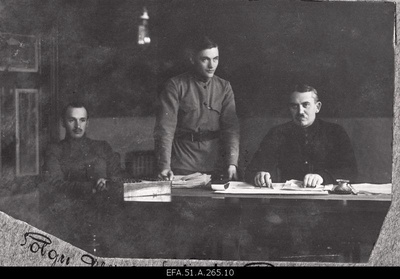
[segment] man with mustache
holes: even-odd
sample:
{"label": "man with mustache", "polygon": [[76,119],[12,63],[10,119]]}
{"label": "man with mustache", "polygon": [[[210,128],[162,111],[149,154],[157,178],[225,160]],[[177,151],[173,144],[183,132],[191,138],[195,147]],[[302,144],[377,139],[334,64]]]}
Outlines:
{"label": "man with mustache", "polygon": [[49,145],[45,153],[43,170],[45,183],[40,186],[43,194],[49,196],[56,192],[68,197],[83,198],[94,193],[107,191],[109,187],[106,179],[121,177],[127,176],[120,165],[120,159],[117,153],[113,152],[111,146],[105,141],[89,139],[86,135],[86,130],[89,125],[89,117],[87,109],[83,103],[75,102],[67,104],[62,113],[62,125],[65,129],[66,133],[64,139],[57,143]]}
{"label": "man with mustache", "polygon": [[303,181],[304,187],[314,187],[324,184],[333,184],[338,179],[355,180],[357,175],[357,165],[351,142],[345,130],[338,124],[327,122],[317,117],[322,105],[316,89],[307,85],[297,86],[289,97],[289,109],[293,120],[271,129],[264,138],[246,170],[245,178],[247,182],[252,183],[257,186],[271,187],[273,182],[282,182],[293,179]]}
{"label": "man with mustache", "polygon": [[158,173],[159,177],[168,180],[172,180],[174,175],[185,175],[197,172],[222,175],[226,179],[237,180],[237,171],[239,148],[239,125],[235,107],[234,95],[230,83],[214,74],[219,64],[219,49],[217,44],[207,36],[199,36],[191,43],[189,59],[191,64],[191,69],[187,72],[169,79],[159,97],[159,108],[157,112],[154,134]]}

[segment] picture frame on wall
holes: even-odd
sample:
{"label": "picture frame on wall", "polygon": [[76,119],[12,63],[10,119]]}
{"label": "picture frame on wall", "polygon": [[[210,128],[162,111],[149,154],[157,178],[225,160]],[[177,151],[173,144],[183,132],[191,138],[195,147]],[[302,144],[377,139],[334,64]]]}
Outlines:
{"label": "picture frame on wall", "polygon": [[39,89],[15,89],[16,119],[16,176],[33,175],[39,175]]}
{"label": "picture frame on wall", "polygon": [[32,35],[23,35],[7,33],[0,33],[0,71],[21,72],[39,72],[39,57],[40,53],[39,48],[39,40],[36,36]]}

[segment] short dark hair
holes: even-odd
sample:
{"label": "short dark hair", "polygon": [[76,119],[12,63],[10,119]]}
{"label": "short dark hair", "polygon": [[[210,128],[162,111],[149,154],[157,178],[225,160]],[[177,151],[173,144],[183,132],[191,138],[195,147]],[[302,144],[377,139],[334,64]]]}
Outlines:
{"label": "short dark hair", "polygon": [[208,35],[196,35],[192,37],[189,42],[189,50],[193,55],[196,54],[201,51],[207,49],[215,48],[219,46],[218,45],[216,41]]}
{"label": "short dark hair", "polygon": [[319,100],[319,98],[317,90],[313,87],[309,85],[305,84],[297,84],[292,92],[289,93],[291,94],[295,92],[305,93],[306,92],[313,92],[315,102],[318,102]]}
{"label": "short dark hair", "polygon": [[85,108],[87,113],[87,118],[89,118],[89,114],[88,110],[86,106],[83,102],[75,101],[73,102],[71,102],[64,106],[63,111],[62,109],[61,116],[62,120],[64,120],[67,112],[68,108],[72,107],[73,108]]}

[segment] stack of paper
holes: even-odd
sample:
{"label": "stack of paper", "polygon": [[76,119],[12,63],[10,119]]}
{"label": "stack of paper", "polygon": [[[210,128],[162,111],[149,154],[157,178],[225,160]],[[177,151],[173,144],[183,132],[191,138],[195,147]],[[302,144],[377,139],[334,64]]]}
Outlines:
{"label": "stack of paper", "polygon": [[391,194],[392,192],[392,185],[391,183],[383,184],[373,184],[365,183],[361,183],[359,184],[352,184],[353,188],[355,188],[358,192],[360,194]]}
{"label": "stack of paper", "polygon": [[204,174],[197,172],[192,174],[184,176],[182,175],[175,175],[172,181],[172,187],[175,188],[193,188],[206,186],[211,180],[211,175]]}
{"label": "stack of paper", "polygon": [[[304,194],[308,195],[313,194],[319,195],[324,194],[329,194],[329,191],[333,189],[333,185],[322,185],[315,187],[303,187],[303,182],[296,180],[290,180],[283,183],[272,183],[272,188],[254,186],[245,182],[231,181],[225,184],[210,184],[215,193],[236,194]],[[376,195],[385,194],[383,195],[391,194],[392,190],[392,183],[384,184],[379,184],[361,183],[359,184],[351,184],[356,191],[357,194],[363,195]]]}
{"label": "stack of paper", "polygon": [[223,185],[219,184],[212,184],[211,186],[215,193],[236,194],[304,194],[308,195],[313,194],[323,195],[328,194],[328,190],[325,189],[324,186],[316,187],[314,188],[302,187],[303,182],[295,180],[291,180],[284,183],[272,183],[273,188],[261,187],[257,187],[252,185],[245,182],[235,181],[231,181]]}
{"label": "stack of paper", "polygon": [[171,191],[171,181],[140,181],[142,182],[128,183],[123,183],[124,189],[124,200],[127,201],[170,201]]}
{"label": "stack of paper", "polygon": [[315,187],[304,187],[303,184],[304,184],[303,181],[295,180],[289,180],[281,186],[281,190],[287,190],[306,191],[328,191],[326,190],[324,185],[322,185]]}

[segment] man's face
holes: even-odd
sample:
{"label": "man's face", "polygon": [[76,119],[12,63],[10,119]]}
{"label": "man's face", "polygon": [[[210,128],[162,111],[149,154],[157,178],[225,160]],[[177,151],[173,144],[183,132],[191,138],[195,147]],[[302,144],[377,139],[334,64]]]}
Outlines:
{"label": "man's face", "polygon": [[322,104],[318,101],[316,102],[314,98],[314,93],[310,91],[311,92],[294,92],[291,94],[289,106],[293,121],[298,125],[303,127],[307,127],[313,124],[314,120],[315,122],[316,115],[320,110]]}
{"label": "man's face", "polygon": [[65,116],[64,117],[63,125],[66,130],[66,134],[71,138],[77,139],[82,137],[85,133],[87,126],[88,128],[88,123],[87,112],[85,108],[83,107],[79,108],[69,107],[66,112]]}
{"label": "man's face", "polygon": [[191,60],[192,63],[196,72],[202,77],[206,78],[207,79],[212,78],[217,68],[219,60],[219,51],[217,47],[214,48],[208,49],[206,49],[201,51],[196,54]]}

